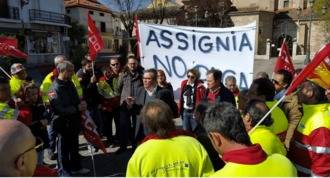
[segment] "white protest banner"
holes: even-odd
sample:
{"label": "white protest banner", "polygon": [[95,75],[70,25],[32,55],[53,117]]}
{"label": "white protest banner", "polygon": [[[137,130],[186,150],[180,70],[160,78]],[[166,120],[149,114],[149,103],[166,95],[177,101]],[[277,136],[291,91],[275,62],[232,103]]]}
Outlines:
{"label": "white protest banner", "polygon": [[201,79],[205,79],[207,70],[213,68],[220,69],[223,73],[223,79],[229,75],[234,75],[237,79],[239,88],[248,88],[253,79],[253,65],[254,59],[256,24],[254,23],[244,26],[225,28],[209,28],[178,26],[168,26],[139,23],[140,44],[141,64],[145,69],[154,68],[164,70],[168,81],[172,83],[174,91],[179,89],[182,80],[186,79],[186,71],[194,67],[198,68],[201,73]]}

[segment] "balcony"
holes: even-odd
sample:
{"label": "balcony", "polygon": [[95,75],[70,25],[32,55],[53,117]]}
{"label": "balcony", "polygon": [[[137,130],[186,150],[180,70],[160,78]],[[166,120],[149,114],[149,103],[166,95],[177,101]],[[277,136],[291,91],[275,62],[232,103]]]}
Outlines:
{"label": "balcony", "polygon": [[18,7],[11,7],[9,5],[7,9],[1,9],[0,16],[0,18],[15,20],[20,20],[20,16],[19,12],[20,12]]}
{"label": "balcony", "polygon": [[70,18],[67,16],[63,14],[47,11],[40,10],[34,9],[30,9],[29,12],[30,21],[37,21],[48,22],[52,23],[65,24],[69,25],[70,23]]}

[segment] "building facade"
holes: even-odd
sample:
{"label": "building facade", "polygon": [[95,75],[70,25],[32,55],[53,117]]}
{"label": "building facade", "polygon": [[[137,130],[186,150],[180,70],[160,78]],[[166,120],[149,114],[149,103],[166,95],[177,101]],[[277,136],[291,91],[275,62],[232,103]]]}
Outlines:
{"label": "building facade", "polygon": [[33,66],[38,65],[53,65],[53,59],[55,55],[68,53],[68,43],[69,39],[67,36],[67,30],[70,26],[69,18],[65,14],[65,9],[63,0],[27,0],[23,1],[19,0],[2,0],[0,4],[0,32],[5,34],[14,36],[20,34],[23,38],[18,41],[24,46],[21,46],[28,55],[27,65]]}
{"label": "building facade", "polygon": [[[288,44],[289,48],[294,60],[304,60],[309,52],[311,57],[324,45],[326,40],[323,28],[325,22],[320,20],[312,11],[313,1],[307,0],[207,0],[208,4],[212,2],[215,5],[211,7],[200,5],[193,2],[198,2],[200,1],[192,0],[181,0],[185,7],[186,14],[191,13],[191,19],[198,19],[198,26],[209,26],[200,22],[206,21],[206,15],[210,16],[210,9],[217,9],[218,13],[214,12],[214,14],[222,21],[227,19],[226,25],[217,25],[217,27],[236,26],[246,25],[255,21],[257,25],[256,34],[256,50],[255,52],[256,58],[262,58],[267,59],[278,54],[278,50],[284,38]],[[186,25],[189,18],[184,18],[183,13],[180,18],[183,19],[184,23],[179,23],[182,25]],[[230,4],[230,8],[226,7],[226,4]],[[223,18],[224,13],[227,17]],[[220,13],[222,8],[224,12]],[[228,21],[228,16],[230,23],[227,23]]]}
{"label": "building facade", "polygon": [[99,30],[103,39],[105,47],[101,52],[104,53],[114,53],[118,52],[122,44],[123,34],[123,29],[121,24],[120,19],[115,18],[113,14],[104,6],[99,3],[95,0],[64,0],[66,8],[66,12],[68,16],[70,16],[71,20],[77,22],[83,26],[87,29],[87,13],[92,17],[94,21],[96,26]]}
{"label": "building facade", "polygon": [[256,55],[262,55],[267,53],[267,43],[271,43],[270,55],[274,56],[278,53],[277,51],[281,44],[284,37],[287,42],[294,60],[304,60],[309,51],[312,57],[325,43],[324,35],[326,35],[323,29],[324,22],[319,19],[312,10],[313,2],[309,0],[251,0],[247,1],[243,0],[232,0],[233,6],[237,7],[237,11],[231,12],[230,15],[235,25],[244,25],[253,21],[257,21],[257,32]]}

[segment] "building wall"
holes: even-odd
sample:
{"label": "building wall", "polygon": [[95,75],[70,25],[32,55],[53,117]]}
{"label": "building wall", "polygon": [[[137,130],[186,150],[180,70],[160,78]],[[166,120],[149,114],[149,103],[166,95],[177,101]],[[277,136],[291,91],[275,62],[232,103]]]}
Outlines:
{"label": "building wall", "polygon": [[[258,39],[259,20],[259,15],[257,14],[249,14],[251,15],[243,14],[236,13],[232,15],[230,15],[232,22],[233,20],[234,26],[241,26],[249,24],[253,22],[256,22],[257,26],[256,33],[256,39]],[[258,44],[259,46],[258,40],[256,40],[255,45],[255,49],[257,49],[255,52],[256,55],[258,53]]]}
{"label": "building wall", "polygon": [[255,8],[259,10],[272,11],[274,11],[275,7],[275,1],[277,0],[232,0],[233,6],[234,6],[239,9],[242,9]]}
{"label": "building wall", "polygon": [[113,52],[117,51],[121,42],[115,40],[119,40],[119,36],[121,36],[121,22],[117,19],[113,18],[112,14],[111,14],[107,12],[90,9],[79,7],[73,7],[71,8],[67,8],[66,13],[70,16],[72,21],[76,21],[87,29],[87,14],[89,14],[93,19],[97,28],[101,31],[101,22],[104,22],[106,27],[105,32],[101,32],[101,35],[104,41],[105,47],[104,52]]}

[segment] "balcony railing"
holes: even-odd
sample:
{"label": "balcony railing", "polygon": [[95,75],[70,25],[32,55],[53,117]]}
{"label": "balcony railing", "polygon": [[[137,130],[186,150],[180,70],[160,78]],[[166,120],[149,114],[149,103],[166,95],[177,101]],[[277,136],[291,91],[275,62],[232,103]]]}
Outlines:
{"label": "balcony railing", "polygon": [[2,12],[0,14],[0,18],[5,18],[9,19],[20,20],[20,16],[19,12],[20,12],[18,7],[11,7],[9,5],[7,9],[1,9]]}
{"label": "balcony railing", "polygon": [[40,10],[34,9],[30,9],[29,12],[30,21],[40,21],[56,23],[65,24],[70,24],[70,18],[67,16],[63,14],[47,11]]}

